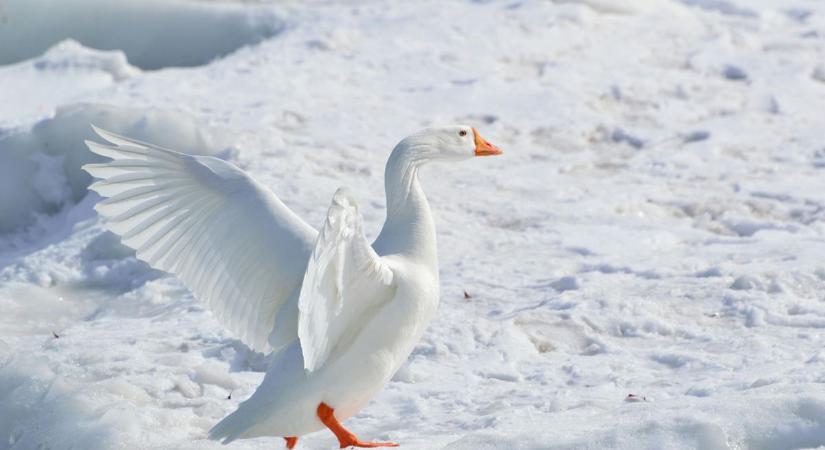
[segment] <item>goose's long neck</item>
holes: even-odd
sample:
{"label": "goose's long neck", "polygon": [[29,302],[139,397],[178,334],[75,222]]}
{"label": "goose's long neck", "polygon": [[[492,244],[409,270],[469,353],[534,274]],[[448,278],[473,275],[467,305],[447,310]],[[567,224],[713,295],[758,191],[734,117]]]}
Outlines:
{"label": "goose's long neck", "polygon": [[390,156],[385,169],[385,185],[387,204],[387,214],[386,221],[374,245],[380,255],[399,254],[437,267],[436,235],[434,222],[428,202],[419,183],[417,173],[421,160],[411,153],[397,147]]}

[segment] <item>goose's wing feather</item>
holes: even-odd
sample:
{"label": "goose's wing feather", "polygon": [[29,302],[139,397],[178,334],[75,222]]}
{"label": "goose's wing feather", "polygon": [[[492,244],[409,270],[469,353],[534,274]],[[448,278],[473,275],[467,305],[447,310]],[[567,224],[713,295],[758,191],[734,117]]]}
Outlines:
{"label": "goose's wing feather", "polygon": [[254,350],[266,352],[272,349],[267,340],[279,311],[293,290],[299,286],[317,233],[282,203],[272,192],[230,163],[211,157],[187,155],[94,128],[109,144],[86,141],[92,152],[114,159],[108,163],[84,165],[84,170],[100,180],[89,187],[107,199],[96,204],[97,211],[107,219],[106,226],[121,237],[124,244],[136,250],[136,256],[153,267],[176,275],[201,301],[205,302],[220,322]]}
{"label": "goose's wing feather", "polygon": [[299,312],[298,331],[305,368],[312,371],[321,367],[337,346],[345,346],[357,332],[374,310],[387,302],[394,296],[393,271],[374,250],[364,236],[361,217],[356,202],[346,190],[340,188],[334,196],[323,228],[319,234],[305,274],[299,298]]}

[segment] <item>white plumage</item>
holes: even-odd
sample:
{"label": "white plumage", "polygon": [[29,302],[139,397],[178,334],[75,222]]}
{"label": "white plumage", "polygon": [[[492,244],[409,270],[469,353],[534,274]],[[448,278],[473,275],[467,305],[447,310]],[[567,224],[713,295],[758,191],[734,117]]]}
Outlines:
{"label": "white plumage", "polygon": [[338,423],[356,413],[383,387],[409,355],[438,304],[438,272],[434,225],[428,204],[417,179],[417,170],[423,163],[435,160],[457,160],[501,153],[469,127],[454,126],[422,131],[401,141],[388,160],[385,181],[387,196],[387,222],[372,246],[363,234],[362,220],[355,199],[343,189],[336,191],[320,234],[287,208],[272,192],[232,164],[215,158],[187,155],[94,128],[109,144],[87,142],[90,150],[114,161],[83,166],[86,171],[100,179],[89,187],[106,198],[95,206],[111,231],[120,235],[124,244],[136,250],[137,257],[156,268],[176,275],[214,314],[218,321],[257,352],[278,351],[261,385],[252,396],[210,431],[210,437],[230,442],[234,439],[267,435],[289,437],[286,444],[292,449],[298,436],[329,427],[343,446],[392,445],[361,442]]}
{"label": "white plumage", "polygon": [[153,267],[174,274],[202,301],[208,305],[218,320],[254,350],[264,352],[273,350],[267,340],[278,312],[300,282],[317,233],[291,211],[270,191],[233,165],[212,157],[186,155],[96,129],[99,135],[115,145],[86,142],[92,152],[115,159],[109,163],[84,165],[84,170],[103,180],[92,184],[89,188],[108,198],[96,204],[96,210],[107,219],[107,228],[120,235],[124,244],[136,250],[137,257]]}
{"label": "white plumage", "polygon": [[349,324],[364,316],[372,308],[380,307],[382,302],[392,298],[392,287],[393,273],[376,253],[364,236],[361,218],[354,199],[342,188],[335,193],[326,220],[308,264],[299,298],[299,312],[298,335],[301,343],[305,369],[312,371],[322,366],[334,345],[341,342]]}

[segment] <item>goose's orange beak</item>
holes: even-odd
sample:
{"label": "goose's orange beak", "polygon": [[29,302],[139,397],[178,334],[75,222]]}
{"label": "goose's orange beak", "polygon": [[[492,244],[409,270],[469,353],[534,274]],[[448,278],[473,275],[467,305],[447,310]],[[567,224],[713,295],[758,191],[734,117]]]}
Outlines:
{"label": "goose's orange beak", "polygon": [[490,143],[481,137],[477,130],[473,127],[474,139],[476,145],[475,150],[475,156],[490,156],[503,154],[502,153],[501,149]]}

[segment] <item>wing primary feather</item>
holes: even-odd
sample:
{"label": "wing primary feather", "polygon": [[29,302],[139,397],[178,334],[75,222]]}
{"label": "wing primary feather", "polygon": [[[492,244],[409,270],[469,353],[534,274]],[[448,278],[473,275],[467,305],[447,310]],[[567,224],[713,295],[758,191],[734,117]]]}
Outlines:
{"label": "wing primary feather", "polygon": [[179,249],[184,243],[187,231],[193,226],[193,224],[188,214],[181,214],[180,217],[182,219],[170,233],[166,241],[160,249],[159,247],[157,251],[147,262],[154,267],[174,273],[173,267],[180,256]]}
{"label": "wing primary feather", "polygon": [[186,217],[186,214],[178,210],[173,218],[164,225],[161,229],[154,233],[152,243],[148,245],[145,243],[136,249],[136,253],[144,255],[141,259],[151,264],[156,261],[156,256],[161,255],[166,248],[173,242],[170,237],[174,236],[174,231]]}
{"label": "wing primary feather", "polygon": [[216,206],[212,205],[204,210],[202,214],[203,218],[197,221],[194,233],[187,243],[187,247],[182,250],[182,261],[186,261],[190,266],[190,270],[186,275],[190,282],[196,284],[196,270],[204,265],[198,263],[202,256],[200,252],[206,249],[201,245],[209,231],[209,227],[203,226],[204,223],[208,221],[211,212]]}
{"label": "wing primary feather", "polygon": [[119,147],[102,144],[92,141],[86,140],[85,142],[88,147],[93,153],[110,158],[114,160],[131,159],[137,159],[148,160],[147,151],[136,148]]}
{"label": "wing primary feather", "polygon": [[[128,222],[129,230],[122,233],[121,236],[124,241],[130,240],[134,237],[141,235],[147,229],[170,214],[174,213],[175,209],[171,207],[166,199],[161,198],[160,201],[153,201],[154,205],[144,205],[138,210],[134,208],[128,212],[111,219],[116,225],[121,226]],[[131,246],[133,244],[126,244]]]}
{"label": "wing primary feather", "polygon": [[[148,199],[167,193],[173,183],[163,183],[129,189],[108,198],[106,198],[97,203],[96,208],[113,206],[112,207]],[[111,215],[109,212],[107,215]]]}
{"label": "wing primary feather", "polygon": [[146,246],[149,246],[156,242],[159,237],[157,232],[164,227],[166,223],[173,220],[180,212],[168,207],[159,210],[153,215],[145,220],[137,227],[133,228],[133,230],[143,229],[142,230],[128,237],[122,237],[122,242],[136,250],[139,259],[146,261],[146,254],[140,249]]}
{"label": "wing primary feather", "polygon": [[119,135],[93,126],[93,129],[99,136],[120,148],[132,149],[145,151],[155,157],[160,157],[168,159],[173,162],[186,155],[185,154],[168,149],[149,143]]}
{"label": "wing primary feather", "polygon": [[206,201],[200,210],[193,213],[190,219],[191,225],[191,234],[187,228],[187,233],[183,238],[183,243],[179,251],[179,258],[176,264],[172,266],[172,272],[175,273],[181,272],[185,278],[191,277],[191,271],[197,266],[192,262],[192,257],[196,247],[195,247],[201,235],[208,232],[208,228],[202,225],[208,222],[208,217],[212,214],[212,210],[215,206],[214,202]]}

